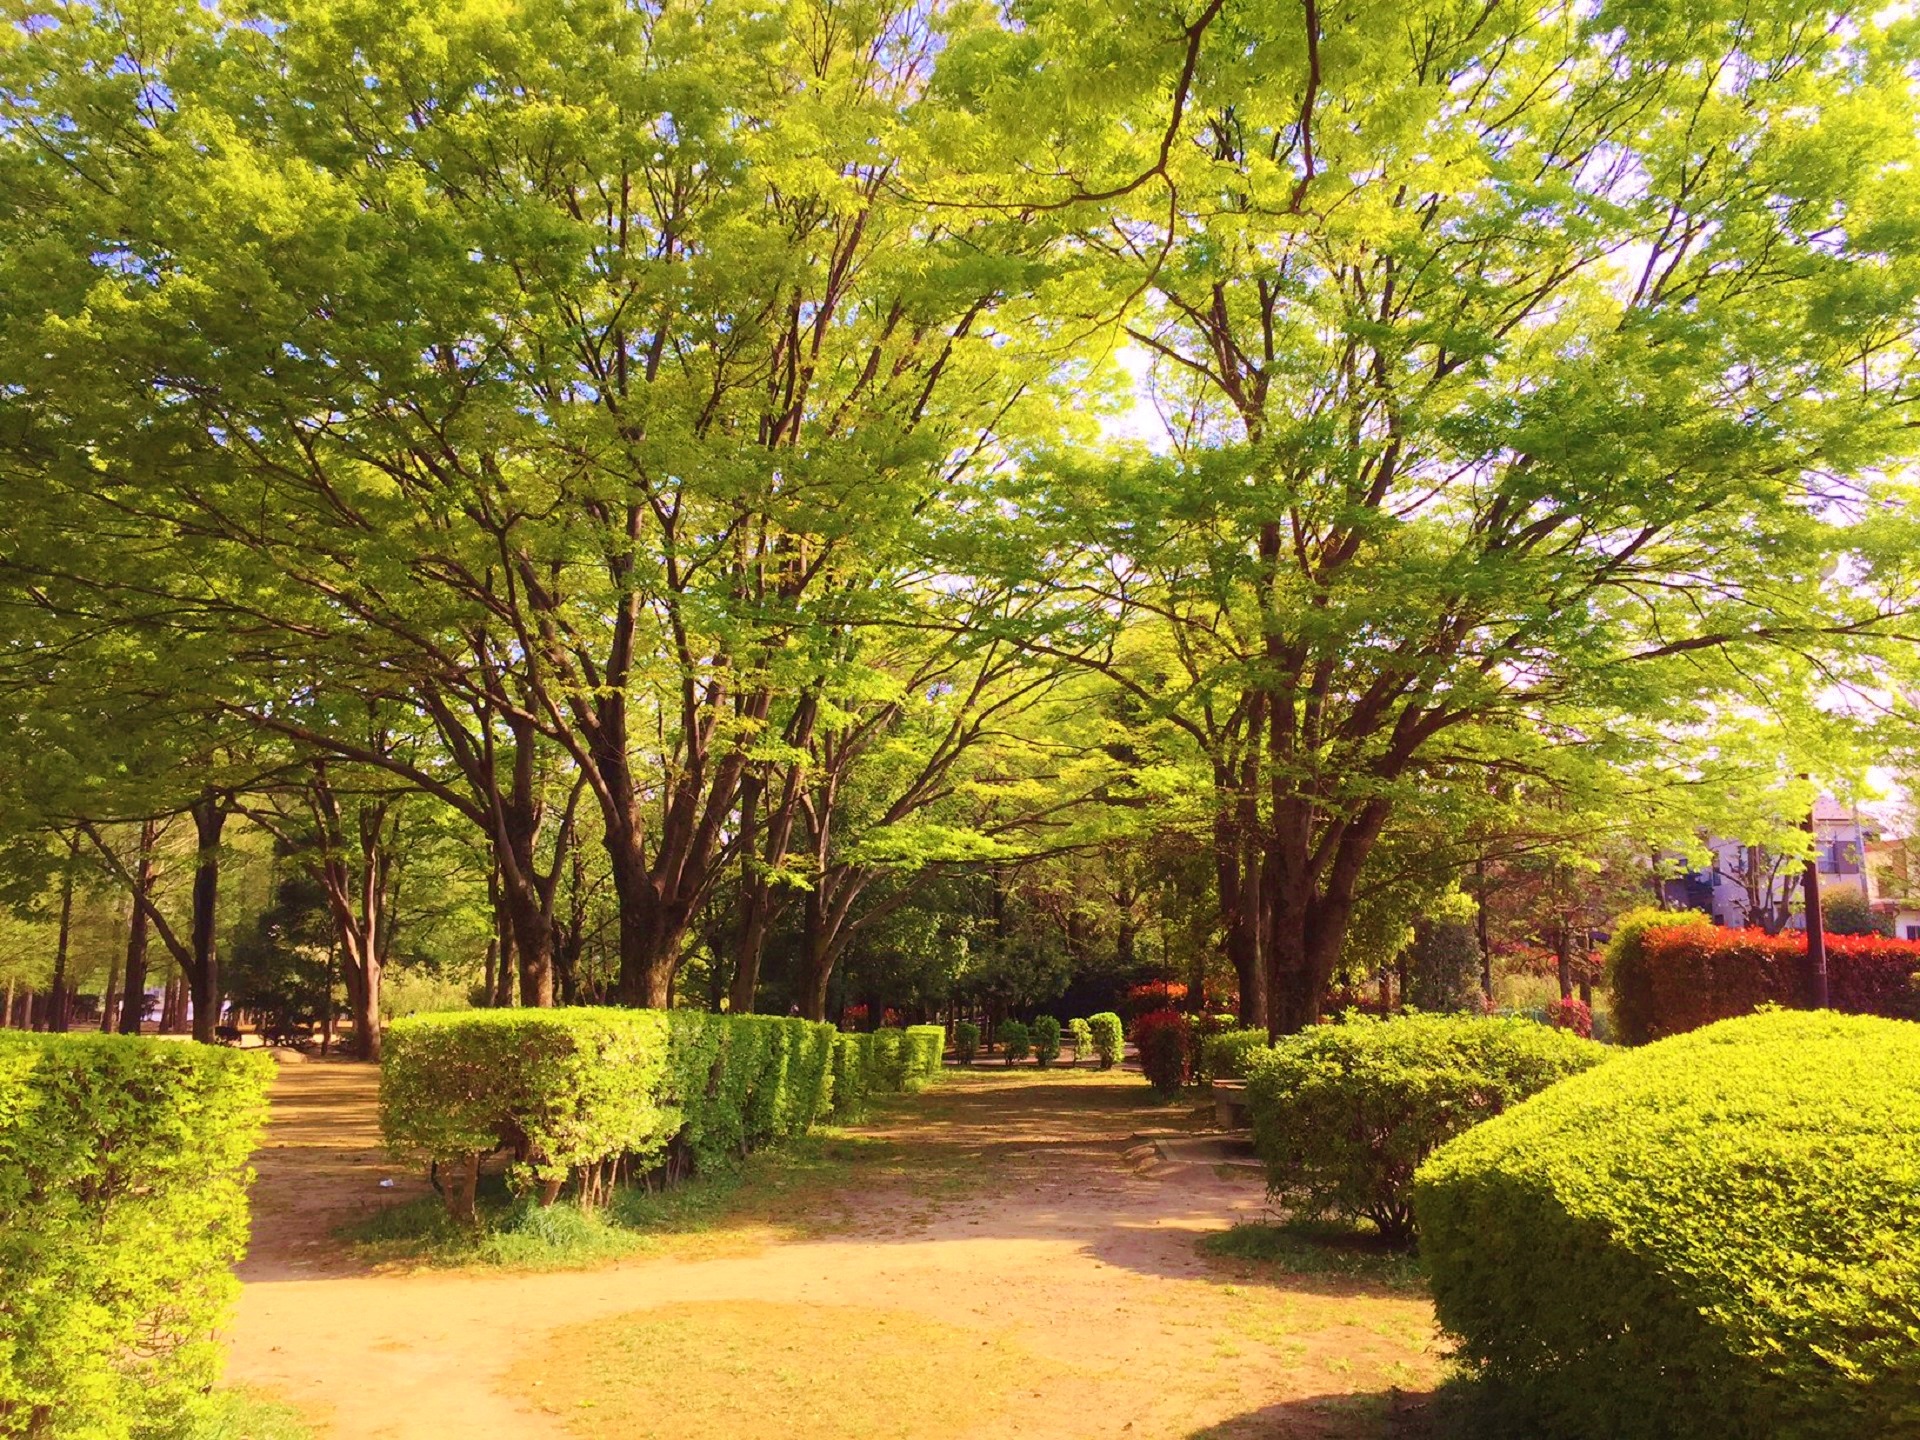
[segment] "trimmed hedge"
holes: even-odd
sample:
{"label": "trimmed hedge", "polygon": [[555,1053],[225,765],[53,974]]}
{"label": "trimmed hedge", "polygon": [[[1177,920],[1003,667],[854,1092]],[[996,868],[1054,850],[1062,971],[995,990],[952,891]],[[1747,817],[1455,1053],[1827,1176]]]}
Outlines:
{"label": "trimmed hedge", "polygon": [[258,1053],[130,1037],[26,1034],[0,1031],[0,1403],[0,1434],[79,1440],[119,1440],[175,1434],[191,1423],[220,1372],[223,1351],[213,1338],[239,1289],[229,1267],[243,1255],[248,1234],[247,1159],[264,1124],[272,1064]]}
{"label": "trimmed hedge", "polygon": [[1140,1016],[1134,1023],[1134,1041],[1145,1076],[1157,1094],[1168,1099],[1177,1096],[1188,1079],[1193,1041],[1187,1016],[1170,1009],[1162,1009]]}
{"label": "trimmed hedge", "polygon": [[959,1021],[955,1027],[955,1041],[956,1057],[961,1064],[971,1064],[977,1054],[980,1037],[980,1028],[976,1023],[969,1021]]}
{"label": "trimmed hedge", "polygon": [[1057,1018],[1043,1014],[1032,1021],[1030,1029],[1031,1043],[1036,1062],[1042,1068],[1048,1067],[1059,1056],[1061,1048],[1061,1026]]}
{"label": "trimmed hedge", "polygon": [[1026,1058],[1030,1052],[1030,1031],[1024,1022],[1008,1019],[999,1026],[998,1036],[1003,1048],[1005,1063],[1010,1066],[1019,1060]]}
{"label": "trimmed hedge", "polygon": [[908,1050],[907,1083],[909,1089],[917,1089],[940,1079],[943,1070],[946,1041],[945,1027],[938,1024],[910,1025],[905,1031]]}
{"label": "trimmed hedge", "polygon": [[[1683,926],[1649,926],[1640,934],[1630,972],[1635,1025],[1630,1037],[1638,1042],[1679,1034],[1725,1019],[1752,1013],[1766,1004],[1807,1009],[1812,1003],[1804,933]],[[1920,942],[1831,934],[1826,937],[1830,1007],[1839,1012],[1905,1019],[1920,1018],[1920,996],[1913,979],[1920,970]]]}
{"label": "trimmed hedge", "polygon": [[570,1178],[587,1205],[603,1197],[616,1172],[665,1169],[670,1180],[692,1169],[714,1169],[755,1148],[805,1131],[830,1109],[836,1044],[833,1026],[782,1017],[581,1007],[568,1009],[473,1011],[406,1017],[390,1026],[382,1058],[381,1115],[388,1146],[397,1156],[424,1160],[449,1171],[448,1207],[463,1218],[471,1216],[474,1178],[480,1157],[504,1149],[514,1155],[508,1183],[551,1202]]}
{"label": "trimmed hedge", "polygon": [[1093,1043],[1101,1070],[1108,1069],[1119,1063],[1124,1053],[1124,1028],[1119,1016],[1112,1012],[1099,1012],[1089,1017],[1087,1022],[1092,1034]]}
{"label": "trimmed hedge", "polygon": [[1609,1052],[1592,1041],[1524,1019],[1412,1014],[1385,1020],[1360,1016],[1286,1037],[1247,1064],[1248,1108],[1256,1151],[1266,1166],[1270,1191],[1302,1215],[1370,1219],[1392,1243],[1408,1243],[1413,1237],[1412,1179],[1420,1164],[1442,1143],[1567,1076],[1599,1064]]}
{"label": "trimmed hedge", "polygon": [[1244,1079],[1249,1065],[1271,1043],[1266,1029],[1236,1029],[1206,1037],[1201,1043],[1202,1062],[1208,1079]]}
{"label": "trimmed hedge", "polygon": [[1605,954],[1606,982],[1612,998],[1611,1016],[1615,1037],[1625,1045],[1645,1044],[1652,1036],[1655,1011],[1646,942],[1648,931],[1684,928],[1712,928],[1711,918],[1698,911],[1670,911],[1645,906],[1617,917]]}
{"label": "trimmed hedge", "polygon": [[1093,1048],[1094,1043],[1091,1028],[1088,1021],[1083,1018],[1076,1018],[1069,1021],[1067,1025],[1068,1040],[1074,1050],[1074,1064],[1078,1065]]}
{"label": "trimmed hedge", "polygon": [[872,1089],[873,1038],[870,1033],[840,1033],[834,1040],[833,1064],[832,1115],[838,1124],[854,1123],[865,1117],[868,1097]]}
{"label": "trimmed hedge", "polygon": [[1415,1182],[1416,1204],[1438,1311],[1461,1352],[1544,1432],[1576,1437],[1727,1437],[1731,1440],[1871,1440],[1920,1433],[1920,1026],[1876,1018],[1778,1011],[1724,1022],[1628,1054],[1456,1139],[1426,1163]]}

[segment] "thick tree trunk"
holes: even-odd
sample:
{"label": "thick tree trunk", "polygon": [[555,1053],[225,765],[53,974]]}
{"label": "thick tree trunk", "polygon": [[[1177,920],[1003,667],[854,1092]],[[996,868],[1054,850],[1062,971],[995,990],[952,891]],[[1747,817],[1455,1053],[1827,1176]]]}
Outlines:
{"label": "thick tree trunk", "polygon": [[619,910],[620,963],[619,994],[623,1005],[664,1009],[670,1005],[673,979],[678,967],[680,948],[690,918],[684,905],[663,899],[635,836],[618,837],[609,832],[606,843]]}
{"label": "thick tree trunk", "polygon": [[147,903],[155,878],[154,854],[158,840],[158,823],[148,819],[141,824],[138,856],[133,874],[133,906],[129,927],[121,991],[121,1011],[118,1028],[121,1034],[139,1034],[145,1007],[145,989],[147,977],[150,925]]}

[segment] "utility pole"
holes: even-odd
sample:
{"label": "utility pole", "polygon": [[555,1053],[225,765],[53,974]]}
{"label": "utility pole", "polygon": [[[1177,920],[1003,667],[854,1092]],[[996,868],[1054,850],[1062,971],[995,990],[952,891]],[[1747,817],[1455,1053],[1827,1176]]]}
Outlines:
{"label": "utility pole", "polygon": [[1829,1005],[1828,971],[1818,867],[1819,859],[1818,835],[1815,816],[1818,800],[1816,796],[1809,809],[1805,828],[1812,843],[1812,851],[1804,869],[1805,914],[1807,941],[1807,956],[1811,982],[1812,1009],[1826,1009]]}

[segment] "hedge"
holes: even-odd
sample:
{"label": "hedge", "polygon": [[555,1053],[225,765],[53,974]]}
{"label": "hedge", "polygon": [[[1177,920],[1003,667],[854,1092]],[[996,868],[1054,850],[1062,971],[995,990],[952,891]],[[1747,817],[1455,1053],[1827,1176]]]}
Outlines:
{"label": "hedge", "polygon": [[936,1024],[907,1026],[905,1033],[910,1054],[907,1068],[908,1088],[916,1089],[939,1080],[943,1071],[946,1034],[944,1026]]}
{"label": "hedge", "polygon": [[1575,1438],[1723,1436],[1733,1440],[1857,1440],[1920,1433],[1920,1025],[1829,1013],[1771,1012],[1717,1024],[1628,1054],[1454,1140],[1419,1171],[1415,1200],[1439,1315],[1471,1362],[1542,1431]]}
{"label": "hedge", "polygon": [[1654,1015],[1651,974],[1645,941],[1649,931],[1683,928],[1712,928],[1711,918],[1698,911],[1667,911],[1649,906],[1630,911],[1617,918],[1605,954],[1606,983],[1611,995],[1611,1018],[1615,1037],[1623,1044],[1640,1045],[1652,1038]]}
{"label": "hedge", "polygon": [[1030,1033],[1026,1023],[1010,1019],[999,1025],[998,1036],[1003,1048],[1005,1063],[1010,1066],[1019,1060],[1027,1058],[1030,1052]]}
{"label": "hedge", "polygon": [[[1686,925],[1645,928],[1627,972],[1634,1028],[1621,1036],[1636,1043],[1691,1031],[1719,1020],[1748,1014],[1767,1004],[1807,1009],[1812,1003],[1804,933],[1769,935],[1762,931]],[[1920,1018],[1920,992],[1915,992],[1914,975],[1920,971],[1920,943],[1873,936],[1826,936],[1830,1008],[1841,1012],[1907,1019]]]}
{"label": "hedge", "polygon": [[1393,1243],[1408,1243],[1414,1232],[1411,1185],[1416,1169],[1440,1144],[1569,1075],[1604,1061],[1606,1047],[1525,1019],[1414,1014],[1385,1020],[1361,1017],[1288,1036],[1248,1063],[1247,1103],[1256,1151],[1267,1168],[1270,1192],[1303,1215],[1369,1219]]}
{"label": "hedge", "polygon": [[1119,1063],[1123,1055],[1124,1039],[1124,1028],[1118,1015],[1113,1012],[1098,1012],[1087,1018],[1100,1069],[1108,1069]]}
{"label": "hedge", "polygon": [[1271,1043],[1268,1033],[1264,1028],[1231,1030],[1208,1036],[1201,1043],[1202,1065],[1208,1079],[1244,1079],[1249,1065]]}
{"label": "hedge", "polygon": [[390,1026],[382,1058],[381,1115],[388,1146],[395,1154],[446,1169],[448,1207],[462,1218],[472,1215],[473,1181],[480,1158],[503,1148],[513,1154],[508,1183],[550,1202],[570,1177],[587,1205],[601,1199],[617,1173],[664,1169],[671,1180],[691,1169],[712,1169],[762,1145],[803,1132],[829,1110],[836,1048],[834,1027],[796,1019],[583,1007],[570,1009],[474,1011],[406,1017]]}
{"label": "hedge", "polygon": [[219,1374],[223,1353],[213,1337],[239,1289],[229,1267],[243,1255],[248,1232],[247,1159],[263,1126],[273,1064],[257,1053],[131,1037],[37,1035],[0,1031],[0,1353],[0,1434],[114,1440],[173,1434],[191,1423]]}
{"label": "hedge", "polygon": [[1193,1042],[1189,1022],[1185,1014],[1169,1009],[1162,1009],[1142,1015],[1134,1023],[1134,1041],[1145,1076],[1157,1094],[1164,1098],[1175,1098],[1189,1078]]}
{"label": "hedge", "polygon": [[834,1042],[833,1065],[832,1114],[836,1122],[843,1124],[853,1123],[865,1117],[868,1097],[872,1090],[873,1038],[870,1032],[838,1034]]}

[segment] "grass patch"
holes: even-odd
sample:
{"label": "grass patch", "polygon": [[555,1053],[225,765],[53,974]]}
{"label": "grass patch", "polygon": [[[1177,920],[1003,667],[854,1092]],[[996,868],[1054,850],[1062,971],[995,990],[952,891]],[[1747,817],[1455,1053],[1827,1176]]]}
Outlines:
{"label": "grass patch", "polygon": [[1202,1254],[1212,1259],[1245,1263],[1284,1275],[1349,1279],[1404,1292],[1423,1292],[1426,1279],[1416,1259],[1388,1245],[1371,1227],[1333,1222],[1288,1221],[1280,1224],[1245,1223],[1201,1236],[1197,1244]]}
{"label": "grass patch", "polygon": [[313,1440],[313,1430],[301,1413],[293,1407],[247,1389],[217,1390],[210,1398],[209,1403],[186,1434],[187,1440]]}
{"label": "grass patch", "polygon": [[899,1184],[914,1191],[945,1194],[957,1183],[949,1165],[926,1165],[927,1156],[884,1139],[827,1130],[753,1154],[727,1170],[702,1176],[669,1190],[651,1192],[640,1186],[621,1187],[604,1210],[587,1214],[565,1199],[548,1208],[509,1195],[499,1177],[484,1178],[476,1202],[478,1224],[467,1227],[454,1222],[434,1196],[387,1208],[342,1227],[339,1232],[359,1257],[376,1264],[437,1268],[492,1267],[531,1271],[574,1269],[662,1251],[692,1238],[747,1243],[832,1232],[847,1223],[847,1197],[856,1184],[863,1194],[882,1184]]}
{"label": "grass patch", "polygon": [[509,1383],[586,1440],[642,1440],[647,1437],[725,1436],[732,1440],[924,1440],[994,1432],[1011,1398],[1069,1373],[998,1334],[939,1323],[899,1310],[834,1305],[741,1301],[678,1303],[556,1332],[540,1355],[520,1364]]}

